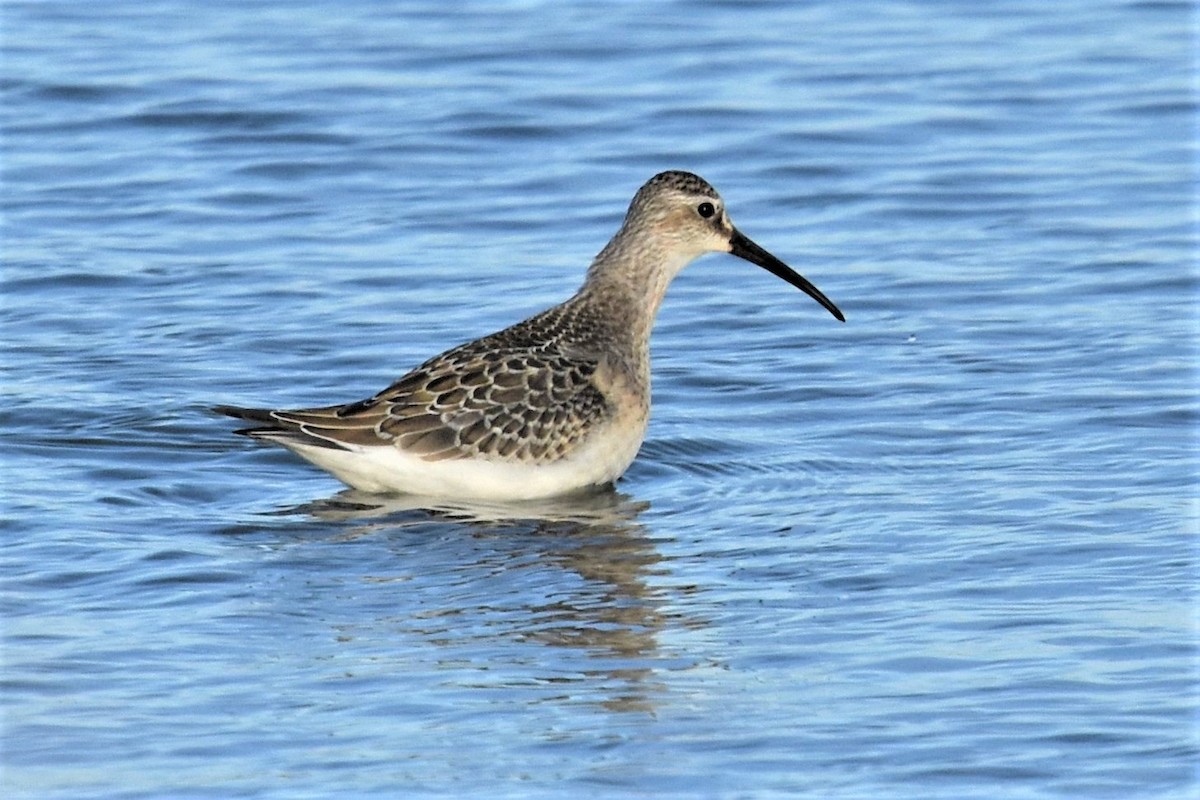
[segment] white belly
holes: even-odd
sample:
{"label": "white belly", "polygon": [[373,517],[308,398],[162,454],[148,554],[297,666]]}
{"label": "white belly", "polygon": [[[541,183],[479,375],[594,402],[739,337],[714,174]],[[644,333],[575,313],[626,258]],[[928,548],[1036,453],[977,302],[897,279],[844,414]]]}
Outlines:
{"label": "white belly", "polygon": [[444,498],[506,501],[545,498],[612,483],[627,469],[635,457],[644,437],[645,428],[643,424],[632,429],[613,426],[598,432],[568,457],[548,464],[535,464],[517,461],[470,459],[425,460],[391,446],[374,446],[343,450],[281,441],[285,446],[353,488],[369,492],[394,492]]}

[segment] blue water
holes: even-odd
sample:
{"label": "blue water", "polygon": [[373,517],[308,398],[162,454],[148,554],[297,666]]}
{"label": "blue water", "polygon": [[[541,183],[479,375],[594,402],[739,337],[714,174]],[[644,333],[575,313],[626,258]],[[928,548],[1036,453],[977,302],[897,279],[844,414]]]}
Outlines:
{"label": "blue water", "polygon": [[[63,2],[6,2],[2,12],[4,455],[2,767],[4,797],[652,797],[1185,798],[1200,792],[1197,633],[1198,312],[1194,12],[1186,2],[1125,1],[626,3]],[[643,180],[663,168],[693,169],[715,183],[745,232],[805,274],[847,312],[844,326],[769,274],[723,255],[701,259],[672,286],[655,333],[655,410],[645,448],[614,494],[513,509],[440,508],[355,494],[285,453],[235,438],[209,404],[289,405],[359,399],[441,349],[508,324],[569,295]]]}

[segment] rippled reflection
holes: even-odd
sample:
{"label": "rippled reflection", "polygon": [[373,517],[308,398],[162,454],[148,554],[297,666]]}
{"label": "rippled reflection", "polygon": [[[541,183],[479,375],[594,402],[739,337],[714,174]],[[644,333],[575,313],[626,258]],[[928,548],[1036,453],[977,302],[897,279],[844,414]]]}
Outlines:
{"label": "rippled reflection", "polygon": [[515,671],[510,664],[488,665],[510,674],[513,681],[531,680],[555,688],[560,701],[592,703],[611,710],[653,712],[655,696],[665,690],[656,676],[663,658],[657,638],[667,622],[664,560],[638,518],[650,505],[611,491],[514,505],[444,502],[412,497],[385,497],[347,490],[325,500],[281,513],[300,513],[341,526],[335,539],[346,542],[381,536],[394,548],[397,565],[411,564],[415,546],[423,557],[436,550],[436,563],[419,577],[395,583],[403,591],[418,590],[397,604],[408,611],[400,626],[433,644],[448,648],[469,648],[476,653],[490,642],[507,646],[495,649],[492,656],[512,660],[511,641],[561,648],[565,658],[548,660],[544,654]]}

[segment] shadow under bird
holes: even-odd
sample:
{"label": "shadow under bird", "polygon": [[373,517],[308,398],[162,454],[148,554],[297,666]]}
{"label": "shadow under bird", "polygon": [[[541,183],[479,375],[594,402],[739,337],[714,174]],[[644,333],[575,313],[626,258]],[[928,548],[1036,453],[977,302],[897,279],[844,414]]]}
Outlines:
{"label": "shadow under bird", "polygon": [[638,190],[618,232],[593,260],[582,286],[573,297],[526,320],[433,357],[374,396],[357,402],[316,408],[277,410],[216,406],[213,411],[254,423],[237,433],[284,446],[354,488],[370,492],[394,492],[467,500],[524,500],[559,495],[611,484],[631,465],[644,439],[650,411],[649,339],[654,320],[670,281],[690,262],[707,252],[726,252],[756,264],[811,296],[840,321],[845,321],[840,309],[810,282],[741,233],[731,224],[721,197],[707,181],[689,172],[669,171],[656,175]]}

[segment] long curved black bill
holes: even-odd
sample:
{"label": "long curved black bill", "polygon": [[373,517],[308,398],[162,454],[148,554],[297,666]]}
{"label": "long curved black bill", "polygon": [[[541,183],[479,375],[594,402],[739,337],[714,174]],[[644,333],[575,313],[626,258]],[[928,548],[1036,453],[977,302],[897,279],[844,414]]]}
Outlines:
{"label": "long curved black bill", "polygon": [[845,317],[837,306],[810,282],[774,256],[755,243],[735,228],[730,239],[730,253],[761,267],[812,297],[840,321],[845,322]]}

